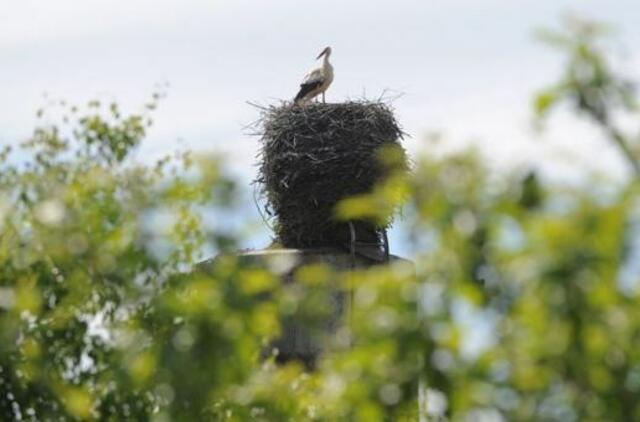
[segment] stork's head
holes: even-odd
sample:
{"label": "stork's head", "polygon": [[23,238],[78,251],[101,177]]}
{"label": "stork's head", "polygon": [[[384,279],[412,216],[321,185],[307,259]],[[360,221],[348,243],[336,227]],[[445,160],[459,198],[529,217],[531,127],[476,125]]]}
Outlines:
{"label": "stork's head", "polygon": [[331,53],[332,52],[331,47],[326,47],[317,57],[317,59],[320,59],[321,57],[327,55],[325,56],[329,57]]}

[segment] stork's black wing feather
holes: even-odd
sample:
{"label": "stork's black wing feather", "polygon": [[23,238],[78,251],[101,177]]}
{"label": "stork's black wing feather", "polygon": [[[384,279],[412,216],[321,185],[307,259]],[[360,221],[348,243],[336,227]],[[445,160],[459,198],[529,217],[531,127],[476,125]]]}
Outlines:
{"label": "stork's black wing feather", "polygon": [[294,100],[295,101],[297,102],[310,92],[317,88],[321,86],[323,81],[321,80],[317,80],[305,83],[304,83],[300,85],[300,89]]}

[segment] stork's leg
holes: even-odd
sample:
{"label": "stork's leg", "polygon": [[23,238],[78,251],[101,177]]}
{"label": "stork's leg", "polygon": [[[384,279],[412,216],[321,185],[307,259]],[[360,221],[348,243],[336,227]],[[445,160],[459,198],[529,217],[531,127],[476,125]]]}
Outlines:
{"label": "stork's leg", "polygon": [[326,103],[325,100],[325,93],[323,90],[322,95],[322,100],[323,104]]}

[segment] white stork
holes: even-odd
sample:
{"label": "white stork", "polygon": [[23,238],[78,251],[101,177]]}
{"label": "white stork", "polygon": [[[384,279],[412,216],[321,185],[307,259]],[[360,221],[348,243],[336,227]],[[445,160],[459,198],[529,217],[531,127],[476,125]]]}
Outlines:
{"label": "white stork", "polygon": [[334,78],[333,66],[329,62],[329,58],[332,52],[331,47],[326,47],[318,56],[316,60],[324,56],[324,59],[322,65],[308,73],[304,78],[300,86],[300,90],[294,100],[295,104],[301,105],[321,94],[323,103],[325,102],[325,92],[331,84]]}

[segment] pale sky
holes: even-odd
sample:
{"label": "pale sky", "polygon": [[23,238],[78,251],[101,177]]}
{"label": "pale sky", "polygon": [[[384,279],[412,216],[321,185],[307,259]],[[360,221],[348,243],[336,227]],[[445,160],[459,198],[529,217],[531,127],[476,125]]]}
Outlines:
{"label": "pale sky", "polygon": [[[314,57],[327,45],[332,46],[336,77],[326,97],[331,102],[365,95],[376,98],[386,89],[392,94],[403,93],[394,103],[398,118],[412,138],[406,144],[411,153],[430,152],[423,140],[426,132],[443,131],[446,147],[474,144],[490,156],[492,165],[509,167],[536,164],[552,177],[573,177],[587,167],[617,173],[623,168],[617,154],[603,144],[590,127],[566,116],[552,120],[545,135],[535,135],[530,128],[530,98],[536,90],[555,80],[561,67],[561,56],[534,40],[533,30],[540,27],[557,27],[563,13],[572,12],[617,24],[620,48],[631,72],[640,75],[640,3],[636,0],[403,0],[388,1],[191,0],[1,0],[0,13],[0,144],[14,144],[28,136],[34,126],[36,109],[44,104],[43,94],[81,104],[91,99],[116,100],[133,112],[144,103],[158,83],[169,83],[168,97],[162,101],[148,139],[137,154],[140,160],[150,159],[181,148],[224,152],[233,171],[247,181],[253,177],[257,141],[242,129],[258,117],[247,101],[265,104],[294,96],[302,76],[315,64]],[[567,162],[566,152],[576,156]]]}

